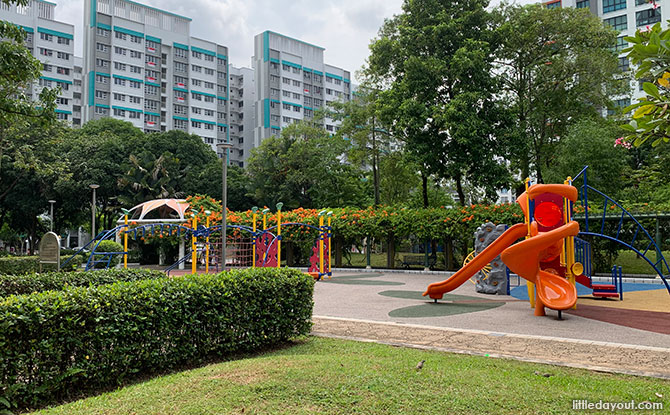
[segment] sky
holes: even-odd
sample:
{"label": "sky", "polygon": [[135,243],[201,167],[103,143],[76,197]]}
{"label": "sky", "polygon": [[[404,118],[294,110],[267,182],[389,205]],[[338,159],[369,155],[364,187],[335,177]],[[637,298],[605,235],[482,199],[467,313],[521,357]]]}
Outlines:
{"label": "sky", "polygon": [[[192,18],[190,35],[228,46],[230,63],[236,66],[251,66],[254,36],[266,30],[270,30],[324,47],[326,63],[349,70],[353,74],[363,66],[369,53],[368,49],[371,39],[375,37],[385,19],[401,12],[403,0],[187,0],[140,0],[138,2]],[[81,56],[83,48],[83,0],[53,0],[57,3],[55,19],[75,25],[75,55]],[[517,0],[518,3],[530,3],[534,0]],[[494,0],[491,4],[497,4],[501,0]]]}

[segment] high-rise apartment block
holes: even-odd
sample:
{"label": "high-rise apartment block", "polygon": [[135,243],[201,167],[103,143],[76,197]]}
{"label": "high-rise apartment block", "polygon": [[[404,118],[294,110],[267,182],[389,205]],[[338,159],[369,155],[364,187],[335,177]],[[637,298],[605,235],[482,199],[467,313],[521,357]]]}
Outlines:
{"label": "high-rise apartment block", "polygon": [[253,148],[253,132],[255,125],[254,111],[255,95],[254,71],[250,68],[238,68],[230,65],[230,116],[229,120],[230,136],[230,141],[235,146],[230,153],[230,160],[232,164],[236,164],[243,168]]}
{"label": "high-rise apartment block", "polygon": [[190,18],[127,0],[86,0],[84,15],[84,75],[86,79],[84,114],[85,121],[109,116],[129,121],[146,132],[177,129],[198,135],[216,151],[216,144],[228,141],[228,82],[228,48],[217,43],[192,37],[190,33]]}
{"label": "high-rise apartment block", "polygon": [[[313,119],[315,111],[333,101],[351,99],[351,77],[348,71],[324,63],[324,48],[270,31],[266,31],[255,36],[253,64],[255,75],[255,89],[256,95],[255,112],[254,146],[258,146],[266,138],[279,134],[282,128],[303,119]],[[329,118],[324,118],[324,128],[333,134],[338,128],[337,122]]]}
{"label": "high-rise apartment block", "polygon": [[[663,11],[670,11],[670,0],[551,0],[544,3],[545,7],[551,8],[558,7],[571,7],[588,9],[605,23],[619,32],[615,47],[615,51],[621,51],[630,45],[623,39],[627,36],[632,36],[638,29],[643,31],[660,22],[664,28],[667,27],[667,17],[663,19]],[[645,96],[642,90],[642,82],[635,81],[631,88],[631,96],[621,97],[614,97],[614,104],[618,107],[627,107],[631,102],[637,102],[638,98]],[[620,69],[625,71],[629,69],[629,62],[624,53],[618,57]]]}
{"label": "high-rise apartment block", "polygon": [[26,92],[28,96],[36,98],[43,87],[55,88],[60,87],[61,91],[57,99],[57,117],[62,120],[73,121],[73,96],[74,66],[75,62],[74,53],[74,26],[66,23],[55,20],[54,13],[56,4],[41,0],[29,0],[27,6],[8,5],[0,2],[0,19],[14,23],[23,28],[26,33],[25,46],[42,62],[43,71],[39,81]]}

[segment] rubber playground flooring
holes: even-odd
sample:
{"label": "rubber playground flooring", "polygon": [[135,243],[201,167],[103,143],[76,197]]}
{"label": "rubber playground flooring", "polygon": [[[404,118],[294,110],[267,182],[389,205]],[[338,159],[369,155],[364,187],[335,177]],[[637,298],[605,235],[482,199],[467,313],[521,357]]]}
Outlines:
{"label": "rubber playground flooring", "polygon": [[360,273],[343,271],[335,273],[333,277],[316,283],[314,316],[348,318],[461,329],[470,329],[513,334],[549,336],[562,338],[661,347],[670,347],[670,296],[663,285],[649,284],[624,284],[624,301],[608,299],[598,300],[589,297],[590,291],[584,287],[577,290],[580,295],[577,309],[562,313],[563,320],[558,320],[557,311],[547,310],[547,317],[535,317],[527,299],[527,291],[525,285],[513,288],[511,296],[479,294],[475,292],[474,285],[467,282],[453,292],[444,295],[443,299],[436,303],[421,295],[429,283],[443,280],[447,276],[431,274],[375,273]]}

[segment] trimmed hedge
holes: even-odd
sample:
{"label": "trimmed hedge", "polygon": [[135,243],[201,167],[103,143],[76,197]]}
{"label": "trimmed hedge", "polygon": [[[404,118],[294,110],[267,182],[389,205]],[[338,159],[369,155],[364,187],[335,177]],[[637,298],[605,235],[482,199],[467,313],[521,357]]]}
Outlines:
{"label": "trimmed hedge", "polygon": [[133,269],[109,269],[85,272],[58,272],[38,273],[22,275],[0,275],[0,297],[5,297],[11,295],[21,295],[50,290],[61,290],[71,286],[95,286],[114,283],[124,281],[134,281],[146,279],[155,279],[165,277],[165,273],[157,270]]}
{"label": "trimmed hedge", "polygon": [[8,257],[0,257],[0,274],[10,274],[14,275],[34,273],[39,271],[39,256],[12,256]]}
{"label": "trimmed hedge", "polygon": [[249,352],[310,332],[314,279],[296,270],[257,268],[211,275],[194,275],[119,283],[86,288],[76,287],[21,296],[10,296],[0,301],[0,395],[19,408],[43,406],[56,400],[71,398],[84,392],[118,385],[131,378],[160,372],[239,352]]}

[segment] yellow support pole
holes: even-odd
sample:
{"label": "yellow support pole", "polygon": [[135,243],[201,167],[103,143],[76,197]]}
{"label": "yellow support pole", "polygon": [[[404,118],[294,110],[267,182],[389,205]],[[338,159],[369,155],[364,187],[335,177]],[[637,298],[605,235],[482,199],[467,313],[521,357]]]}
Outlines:
{"label": "yellow support pole", "polygon": [[[263,229],[264,231],[267,230],[267,215],[270,209],[266,208],[262,211],[263,215]],[[267,259],[267,249],[264,255],[262,264],[266,264],[265,263]]]}
{"label": "yellow support pole", "polygon": [[256,222],[257,218],[257,211],[258,209],[255,205],[252,209],[252,229],[254,236],[252,246],[252,268],[256,268],[256,236],[257,226]]}
{"label": "yellow support pole", "polygon": [[328,272],[329,280],[332,276],[332,245],[331,236],[332,232],[331,221],[332,211],[327,212],[328,222],[328,260],[329,258],[328,265]]}
{"label": "yellow support pole", "polygon": [[319,219],[319,228],[321,233],[319,240],[319,278],[323,277],[324,265],[324,239],[325,235],[324,228],[324,220],[323,215],[325,214],[325,210],[318,213]]}
{"label": "yellow support pole", "polygon": [[[530,202],[528,192],[530,179],[526,177],[525,182],[525,189],[527,196],[526,200],[527,208],[527,214],[525,218],[527,225],[527,234],[526,239],[531,237]],[[531,308],[535,308],[535,285],[527,280],[527,289]]]}
{"label": "yellow support pole", "polygon": [[128,229],[129,231],[128,224],[128,216],[126,213],[124,216],[125,231],[124,234],[124,269],[127,269],[128,259]]}
{"label": "yellow support pole", "polygon": [[281,209],[284,203],[280,202],[279,201],[276,205],[277,209],[277,238],[278,238],[277,242],[278,246],[277,257],[277,268],[281,268]]}
{"label": "yellow support pole", "polygon": [[[205,273],[208,274],[209,272],[209,256],[210,250],[209,239],[209,235],[208,233],[206,237],[205,254]],[[205,211],[206,216],[207,214],[206,223],[206,227],[209,228],[210,224],[210,216],[211,212],[209,211]]]}
{"label": "yellow support pole", "polygon": [[197,230],[197,219],[194,214],[192,221],[192,227],[193,231],[192,236],[192,274],[196,274],[197,270],[197,249],[196,242],[197,244],[197,239],[195,235],[195,231]]}
{"label": "yellow support pole", "polygon": [[[575,259],[575,249],[574,238],[573,236],[569,236],[566,241],[567,242],[566,251],[566,266],[567,270],[566,275],[568,279],[573,286],[576,286],[576,276],[574,271]],[[566,198],[565,221],[566,224],[572,220],[571,215],[572,214],[570,205],[571,201]],[[569,175],[563,184],[572,185],[572,179]],[[577,307],[577,303],[571,308],[576,309]]]}

